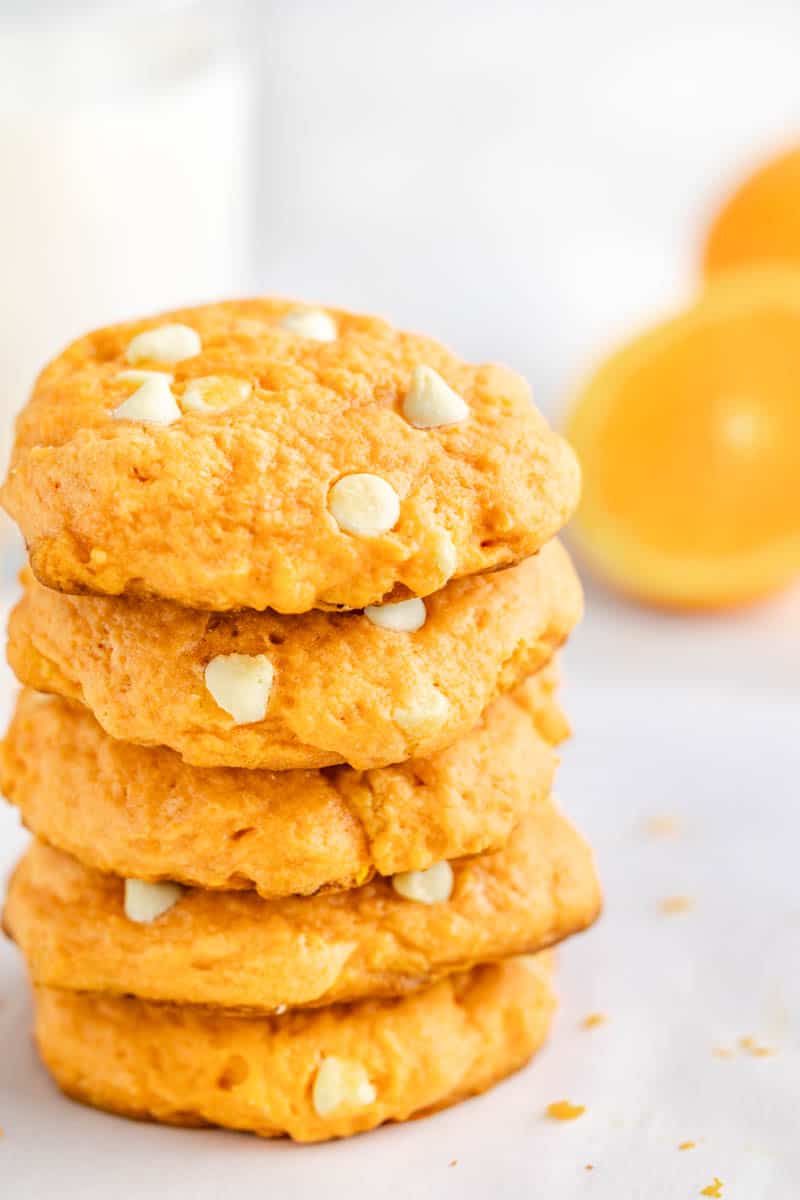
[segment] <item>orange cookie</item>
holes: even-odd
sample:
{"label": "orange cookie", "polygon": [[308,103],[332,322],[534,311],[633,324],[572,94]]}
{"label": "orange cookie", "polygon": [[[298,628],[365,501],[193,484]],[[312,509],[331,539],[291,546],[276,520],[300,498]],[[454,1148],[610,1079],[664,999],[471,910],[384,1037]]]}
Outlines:
{"label": "orange cookie", "polygon": [[245,607],[297,614],[315,607],[357,608],[410,594],[424,597],[451,579],[508,565],[535,552],[563,526],[578,500],[579,474],[574,454],[534,408],[526,381],[502,366],[468,366],[434,340],[397,331],[382,320],[266,299],[213,304],[97,331],[74,343],[44,370],[18,423],[12,465],[1,499],[24,533],[37,577],[58,590],[164,597],[192,607],[221,611]]}
{"label": "orange cookie", "polygon": [[168,879],[213,889],[255,889],[266,898],[356,886],[373,876],[428,868],[435,862],[500,848],[528,810],[549,795],[556,764],[555,746],[568,734],[566,722],[554,698],[555,672],[552,666],[492,703],[476,727],[454,745],[430,757],[362,773],[343,766],[319,771],[274,772],[188,766],[172,750],[134,746],[108,737],[83,705],[23,690],[12,723],[0,748],[0,789],[20,810],[24,823],[40,838],[101,871],[152,881]]}
{"label": "orange cookie", "polygon": [[405,605],[400,624],[386,625],[387,611],[339,614],[316,611],[296,617],[266,613],[209,614],[161,601],[67,595],[42,587],[26,572],[26,592],[9,623],[9,661],[23,684],[84,702],[111,736],[131,742],[172,747],[193,765],[282,769],[329,766],[344,761],[363,770],[434,753],[474,728],[487,704],[545,664],[578,620],[581,609],[581,589],[565,549],[553,541],[536,556],[506,571],[458,580],[426,600],[412,601],[412,623]]}
{"label": "orange cookie", "polygon": [[457,974],[396,1001],[369,1001],[276,1017],[249,1018],[194,1008],[178,1008],[139,1000],[40,988],[35,989],[36,1037],[41,1056],[63,1091],[77,1100],[135,1118],[186,1126],[219,1125],[268,1137],[287,1134],[297,1141],[311,1142],[346,1136],[435,1111],[483,1091],[524,1064],[546,1039],[555,1003],[550,983],[550,965],[547,954]]}
{"label": "orange cookie", "polygon": [[84,991],[130,994],[157,1001],[217,1006],[240,1011],[264,1012],[397,995],[474,964],[541,950],[587,927],[599,913],[600,894],[590,849],[567,821],[545,802],[523,821],[504,850],[451,864],[443,862],[425,871],[375,879],[359,889],[268,901],[251,892],[216,892],[123,880],[91,870],[62,852],[35,842],[17,867],[9,886],[3,924],[22,949],[35,984]]}

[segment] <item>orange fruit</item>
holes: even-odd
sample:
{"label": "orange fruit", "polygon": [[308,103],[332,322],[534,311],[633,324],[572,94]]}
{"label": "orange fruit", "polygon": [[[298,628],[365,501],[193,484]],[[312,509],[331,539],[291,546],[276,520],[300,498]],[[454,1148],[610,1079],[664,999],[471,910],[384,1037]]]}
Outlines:
{"label": "orange fruit", "polygon": [[582,462],[584,477],[583,498],[573,526],[574,539],[587,562],[609,581],[641,599],[673,607],[721,607],[744,603],[782,588],[800,572],[800,272],[772,270],[730,272],[710,286],[690,309],[643,334],[605,362],[578,397],[566,430]]}
{"label": "orange fruit", "polygon": [[740,266],[782,263],[800,265],[800,148],[795,148],[771,160],[744,181],[720,210],[710,229],[704,250],[703,269],[707,279],[717,275],[722,271]]}

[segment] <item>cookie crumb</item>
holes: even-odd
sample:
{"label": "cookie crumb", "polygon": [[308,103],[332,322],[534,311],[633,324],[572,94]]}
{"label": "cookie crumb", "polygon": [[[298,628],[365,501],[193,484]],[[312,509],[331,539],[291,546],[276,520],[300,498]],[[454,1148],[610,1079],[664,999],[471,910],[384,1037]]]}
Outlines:
{"label": "cookie crumb", "polygon": [[676,915],[685,913],[689,911],[693,908],[693,900],[689,897],[685,895],[675,895],[662,899],[658,907],[663,915]]}
{"label": "cookie crumb", "polygon": [[571,1121],[580,1117],[585,1113],[586,1107],[582,1105],[575,1105],[567,1100],[560,1100],[549,1104],[546,1111],[548,1116],[559,1121]]}
{"label": "cookie crumb", "polygon": [[701,1190],[699,1194],[702,1196],[714,1198],[718,1200],[722,1197],[723,1182],[715,1176],[713,1182]]}
{"label": "cookie crumb", "polygon": [[590,1163],[586,1164],[584,1169],[587,1171],[592,1171],[594,1168],[594,1164]]}
{"label": "cookie crumb", "polygon": [[654,815],[645,822],[644,828],[645,832],[649,837],[656,838],[669,838],[678,836],[682,831],[682,827],[681,823],[677,818],[667,815]]}
{"label": "cookie crumb", "polygon": [[681,1151],[685,1151],[693,1149],[696,1147],[696,1143],[691,1140],[687,1140],[679,1143],[677,1148]]}
{"label": "cookie crumb", "polygon": [[755,1038],[751,1035],[746,1035],[739,1038],[739,1047],[753,1057],[768,1057],[774,1055],[776,1052],[775,1048],[759,1044]]}
{"label": "cookie crumb", "polygon": [[448,1164],[449,1167],[453,1167],[457,1166],[458,1162],[458,1160],[456,1159],[452,1159]]}
{"label": "cookie crumb", "polygon": [[608,1018],[605,1014],[598,1012],[594,1012],[587,1015],[581,1023],[581,1027],[586,1030],[590,1030],[601,1026],[607,1022]]}
{"label": "cookie crumb", "polygon": [[[737,1045],[741,1051],[753,1057],[762,1058],[774,1056],[777,1052],[776,1047],[760,1044],[756,1038],[751,1035],[744,1035],[738,1039]],[[714,1057],[730,1060],[736,1057],[736,1049],[730,1047],[718,1046],[711,1049]]]}

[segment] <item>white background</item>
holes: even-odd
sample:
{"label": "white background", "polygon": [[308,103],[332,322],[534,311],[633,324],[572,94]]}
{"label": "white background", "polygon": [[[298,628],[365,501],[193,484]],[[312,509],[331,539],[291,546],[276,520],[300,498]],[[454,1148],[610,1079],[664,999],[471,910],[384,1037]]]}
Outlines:
{"label": "white background", "polygon": [[800,132],[800,7],[792,0],[672,0],[656,4],[627,0],[493,0],[405,0],[401,5],[362,0],[285,0],[261,6],[252,43],[260,56],[263,105],[258,143],[263,165],[256,234],[258,288],[317,297],[385,313],[404,325],[436,334],[476,360],[498,358],[530,375],[540,401],[554,410],[606,345],[693,292],[704,228],[720,199],[753,163]]}
{"label": "white background", "polygon": [[[303,1149],[220,1133],[188,1133],[134,1125],[63,1102],[34,1060],[22,968],[11,946],[0,949],[0,1196],[26,1200],[159,1196],[203,1200],[243,1193],[284,1197],[484,1197],[489,1194],[547,1200],[679,1200],[721,1177],[724,1200],[794,1200],[800,1192],[796,1106],[799,1092],[800,930],[797,698],[800,595],[746,614],[698,620],[645,613],[591,588],[587,618],[567,656],[567,706],[576,728],[559,788],[565,806],[595,844],[608,901],[603,921],[561,954],[562,1008],[552,1042],[530,1069],[487,1096],[432,1119],[333,1146]],[[261,180],[243,289],[285,293],[383,312],[400,323],[439,335],[470,359],[499,358],[524,371],[553,416],[590,365],[612,342],[693,292],[702,229],[719,198],[747,165],[800,132],[800,8],[794,3],[729,1],[493,3],[290,0],[253,6],[248,41],[258,68],[262,104],[257,141]],[[548,1102],[565,1097],[589,1107],[580,1121],[558,1126],[542,1116]],[[0,860],[8,867],[23,840],[11,810],[0,815]],[[769,1058],[712,1055],[751,1034],[777,1051]],[[679,821],[680,836],[659,841],[647,835],[646,820],[664,814]],[[686,915],[663,916],[658,902],[675,893],[693,897]],[[589,1034],[578,1023],[593,1009],[608,1013],[609,1024]],[[0,696],[6,706],[12,685],[3,675]]]}

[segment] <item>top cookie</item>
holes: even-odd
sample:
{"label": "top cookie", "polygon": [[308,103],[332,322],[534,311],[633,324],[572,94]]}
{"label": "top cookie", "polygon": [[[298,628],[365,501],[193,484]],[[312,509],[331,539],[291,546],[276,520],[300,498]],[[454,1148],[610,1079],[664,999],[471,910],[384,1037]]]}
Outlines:
{"label": "top cookie", "polygon": [[526,381],[504,367],[466,365],[434,340],[393,329],[381,320],[331,309],[323,312],[276,299],[218,303],[100,330],[73,343],[43,371],[17,424],[15,450],[1,500],[26,537],[35,574],[56,590],[166,597],[187,606],[217,611],[246,607],[296,614],[317,607],[360,608],[390,598],[429,595],[453,578],[491,570],[533,554],[565,524],[578,498],[579,474],[575,457],[532,405]]}

